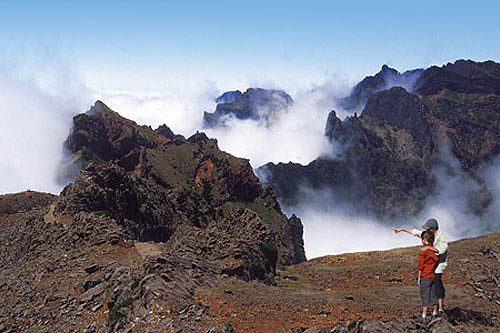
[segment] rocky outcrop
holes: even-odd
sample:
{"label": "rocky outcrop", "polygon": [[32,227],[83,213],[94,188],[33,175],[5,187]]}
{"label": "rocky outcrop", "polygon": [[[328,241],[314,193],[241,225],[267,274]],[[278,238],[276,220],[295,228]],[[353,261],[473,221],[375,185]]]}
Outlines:
{"label": "rocky outcrop", "polygon": [[[298,204],[301,188],[325,189],[333,191],[340,198],[383,218],[413,215],[420,211],[429,195],[435,190],[436,181],[433,171],[437,166],[449,166],[449,159],[455,159],[475,184],[476,189],[466,195],[471,198],[469,205],[474,213],[480,215],[485,213],[491,203],[491,193],[477,171],[500,154],[500,95],[497,91],[500,65],[492,62],[479,63],[461,60],[442,67],[432,67],[424,71],[416,83],[414,94],[401,87],[386,89],[387,77],[397,75],[396,71],[384,66],[381,72],[360,82],[353,90],[352,98],[365,101],[361,115],[354,114],[342,121],[333,110],[328,117],[325,134],[332,141],[337,152],[337,158],[320,157],[306,166],[294,164],[265,165],[266,180],[273,188],[282,202],[288,205]],[[448,146],[451,151],[451,157],[446,152]]]}
{"label": "rocky outcrop", "polygon": [[329,116],[325,134],[331,139],[341,145],[342,153],[338,159],[318,158],[307,166],[276,164],[265,165],[269,174],[267,180],[276,191],[279,197],[286,205],[293,205],[299,202],[301,186],[317,189],[333,189],[339,198],[352,203],[362,209],[386,217],[415,214],[423,207],[427,193],[432,192],[433,182],[429,158],[434,149],[430,134],[431,130],[426,117],[426,109],[418,97],[399,87],[373,94],[368,100],[361,116],[348,117],[343,123],[333,111]]}
{"label": "rocky outcrop", "polygon": [[224,126],[227,119],[231,117],[242,120],[249,119],[258,121],[262,121],[267,124],[272,123],[281,113],[286,112],[291,105],[293,101],[289,95],[283,91],[279,90],[256,88],[250,88],[242,94],[238,91],[225,93],[217,99],[218,104],[214,113],[204,112],[204,128]]}
{"label": "rocky outcrop", "polygon": [[216,98],[215,102],[218,104],[225,103],[231,103],[238,99],[242,95],[241,91],[237,90],[235,91],[228,91],[223,93],[223,94]]}
{"label": "rocky outcrop", "polygon": [[441,92],[446,89],[457,93],[472,94],[476,93],[481,94],[491,94],[500,95],[500,64],[493,61],[477,62],[470,60],[459,60],[441,67],[433,66],[425,70],[423,74],[417,82],[417,92],[422,95],[433,95]]}
{"label": "rocky outcrop", "polygon": [[420,80],[418,91],[421,99],[429,108],[429,121],[440,130],[440,134],[449,140],[453,154],[464,168],[471,173],[500,154],[500,121],[499,117],[500,103],[500,64],[491,61],[479,62],[460,60],[442,67],[432,67],[426,71]]}
{"label": "rocky outcrop", "polygon": [[405,73],[400,73],[396,70],[386,65],[383,65],[380,71],[373,76],[366,77],[353,88],[351,94],[340,101],[340,105],[345,109],[350,110],[358,109],[363,107],[368,99],[373,93],[391,88],[397,86],[402,87],[411,92],[420,76],[424,71],[423,69],[419,69],[403,72]]}
{"label": "rocky outcrop", "polygon": [[160,133],[160,134],[168,139],[173,140],[178,139],[176,140],[184,141],[185,139],[186,138],[182,135],[178,134],[174,134],[174,133],[167,125],[163,124],[164,125],[159,126],[157,130],[156,131]]}
{"label": "rocky outcrop", "polygon": [[408,93],[403,87],[395,87],[388,90],[380,92],[368,99],[367,103],[363,111],[363,117],[370,117],[381,120],[395,127],[403,129],[409,132],[415,141],[419,143],[423,149],[431,143],[431,131],[430,126],[427,120],[426,108],[419,98],[415,95]]}
{"label": "rocky outcrop", "polygon": [[[125,119],[98,100],[90,112],[75,116],[73,130],[65,144],[82,169],[76,180],[64,188],[59,197],[31,192],[0,197],[0,221],[9,223],[0,235],[6,259],[0,261],[10,286],[3,284],[0,288],[30,288],[30,298],[19,303],[25,310],[26,323],[40,331],[47,327],[52,331],[120,331],[135,329],[139,331],[192,330],[206,331],[218,325],[208,318],[205,305],[195,300],[194,295],[199,288],[215,287],[221,279],[236,279],[273,285],[276,270],[284,266],[305,261],[301,221],[296,217],[287,218],[282,212],[274,194],[268,189],[263,188],[247,160],[236,158],[218,149],[216,140],[210,139],[203,133],[196,133],[187,139],[173,133],[165,124],[154,130]],[[2,318],[0,329],[18,325],[18,313],[12,313],[5,324]],[[34,278],[41,286],[36,294],[32,292]],[[17,291],[8,293],[6,303],[17,297]],[[69,323],[59,319],[66,315],[73,317]]]}
{"label": "rocky outcrop", "polygon": [[[281,212],[275,198],[263,189],[247,160],[238,159],[220,151],[215,140],[209,139],[204,133],[197,133],[186,140],[176,135],[165,125],[154,131],[121,117],[98,101],[88,114],[75,116],[75,128],[66,143],[75,156],[82,156],[84,150],[92,158],[75,182],[63,190],[52,211],[54,215],[71,216],[79,212],[108,211],[134,239],[142,241],[159,241],[166,242],[180,224],[204,227],[212,221],[220,221],[236,204],[256,210],[272,230],[280,230],[282,225],[288,225],[288,220]],[[303,246],[297,238],[296,244],[291,244],[289,240],[294,238],[289,234],[274,233],[275,244],[279,250],[279,263],[292,264],[291,258],[304,260]],[[300,222],[292,223],[300,230]]]}
{"label": "rocky outcrop", "polygon": [[41,209],[45,207],[54,201],[58,197],[52,194],[30,191],[29,190],[24,192],[19,193],[9,194],[0,195],[0,216],[12,214],[17,213],[23,213],[28,211]]}
{"label": "rocky outcrop", "polygon": [[187,217],[182,215],[174,204],[176,198],[171,197],[156,183],[146,178],[138,177],[134,174],[130,174],[115,164],[89,164],[81,173],[78,179],[63,190],[59,199],[55,202],[52,212],[54,217],[65,216],[73,216],[81,212],[100,212],[113,218],[120,224],[130,237],[139,241],[149,241],[166,242],[177,226],[187,221]]}

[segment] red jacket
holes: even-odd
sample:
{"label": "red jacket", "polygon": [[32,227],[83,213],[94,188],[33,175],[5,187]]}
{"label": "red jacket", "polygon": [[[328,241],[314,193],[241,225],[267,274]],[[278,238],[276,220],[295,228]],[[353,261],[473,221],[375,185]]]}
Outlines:
{"label": "red jacket", "polygon": [[437,266],[439,262],[439,260],[435,252],[431,250],[425,250],[427,251],[420,252],[417,259],[418,263],[418,268],[420,272],[421,270],[421,277],[428,278],[435,278],[435,274],[434,271]]}

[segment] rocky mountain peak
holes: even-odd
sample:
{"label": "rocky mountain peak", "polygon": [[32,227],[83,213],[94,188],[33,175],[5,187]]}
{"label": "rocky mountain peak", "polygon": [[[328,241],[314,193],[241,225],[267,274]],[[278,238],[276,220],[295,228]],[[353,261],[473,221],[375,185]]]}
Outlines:
{"label": "rocky mountain peak", "polygon": [[[80,212],[111,211],[126,234],[140,241],[151,240],[154,234],[163,235],[162,240],[166,242],[180,224],[197,227],[218,221],[239,205],[249,205],[258,210],[274,230],[281,230],[283,225],[289,225],[288,219],[282,214],[274,195],[263,189],[247,160],[236,158],[219,150],[215,139],[209,139],[203,132],[197,132],[187,139],[174,133],[165,124],[154,130],[147,126],[140,126],[108,108],[104,103],[98,101],[89,113],[75,116],[73,130],[66,142],[75,159],[85,166],[76,181],[64,189],[52,212],[56,216],[72,216]],[[273,235],[274,243],[280,250],[279,263],[290,263],[293,257],[304,257],[303,247],[298,239],[292,237],[293,230],[284,228],[286,237],[278,232]],[[293,220],[291,224],[296,228],[301,224]],[[261,92],[248,92],[252,94]]]}
{"label": "rocky mountain peak", "polygon": [[340,105],[347,110],[362,109],[364,106],[370,95],[379,91],[389,89],[398,86],[403,87],[408,91],[412,92],[418,79],[424,70],[420,69],[412,70],[400,73],[395,69],[384,64],[379,72],[372,76],[366,77],[353,88],[350,95],[340,101]]}
{"label": "rocky mountain peak", "polygon": [[375,76],[376,78],[378,74],[379,76],[379,77],[383,74],[391,73],[395,75],[399,73],[396,69],[390,67],[386,64],[383,64],[379,73],[378,72]]}
{"label": "rocky mountain peak", "polygon": [[[487,165],[500,154],[500,90],[500,64],[493,62],[476,62],[468,60],[459,60],[441,67],[434,66],[424,70],[408,71],[390,79],[395,70],[383,65],[380,72],[363,80],[354,87],[353,92],[347,100],[362,108],[361,115],[348,116],[343,122],[333,111],[329,114],[325,133],[341,153],[334,159],[320,157],[306,166],[294,164],[266,165],[267,179],[276,191],[279,199],[291,206],[299,201],[300,184],[308,184],[315,189],[330,189],[340,197],[384,218],[416,215],[424,206],[425,201],[435,190],[436,181],[433,169],[440,165],[447,165],[449,158],[455,160],[471,179],[472,186],[467,196],[474,199],[468,201],[468,208],[481,218],[491,208],[492,192],[478,174],[478,170]],[[449,147],[452,156],[447,156],[442,147]],[[414,90],[409,89],[405,83],[413,82]]]}
{"label": "rocky mountain peak", "polygon": [[161,125],[156,129],[156,133],[157,132],[166,138],[171,140],[175,140],[184,141],[185,139],[184,135],[176,134],[166,125],[164,124],[162,125]]}
{"label": "rocky mountain peak", "polygon": [[447,64],[441,67],[433,66],[425,70],[422,76],[417,83],[418,93],[422,95],[435,95],[445,90],[469,94],[473,93],[500,94],[500,64],[490,61],[480,62],[476,62],[469,60],[457,60],[456,62]]}
{"label": "rocky mountain peak", "polygon": [[[0,196],[0,221],[14,215],[14,222],[0,237],[9,237],[21,229],[29,247],[9,249],[8,264],[20,256],[38,262],[29,269],[43,270],[41,277],[46,282],[43,271],[59,282],[46,292],[65,292],[71,289],[71,305],[66,305],[78,322],[93,321],[102,330],[121,332],[123,328],[141,318],[142,331],[164,331],[169,324],[191,330],[197,324],[193,317],[187,322],[177,317],[185,311],[203,312],[205,307],[194,298],[199,289],[214,287],[226,279],[260,282],[269,285],[275,284],[275,274],[286,265],[305,261],[302,223],[296,216],[288,217],[283,214],[273,192],[268,188],[263,188],[247,160],[234,157],[220,150],[216,141],[199,132],[186,139],[175,134],[165,125],[155,130],[122,117],[98,100],[89,112],[74,117],[73,129],[66,142],[74,160],[80,163],[81,169],[76,180],[64,188],[59,196],[29,193],[12,196]],[[44,310],[60,304],[46,297]],[[98,321],[87,318],[97,312],[103,316]],[[158,311],[167,319],[158,323]]]}
{"label": "rocky mountain peak", "polygon": [[235,91],[228,91],[223,93],[223,94],[216,98],[215,102],[218,104],[225,103],[231,103],[238,99],[242,95],[241,91],[237,90]]}
{"label": "rocky mountain peak", "polygon": [[408,92],[403,87],[393,87],[393,88],[376,93],[369,97],[361,117],[372,117],[386,122],[398,128],[408,130],[417,141],[423,146],[430,142],[431,134],[430,126],[427,120],[425,106],[417,96]]}
{"label": "rocky mountain peak", "polygon": [[218,104],[214,113],[204,112],[204,127],[209,128],[209,127],[224,126],[228,117],[233,117],[241,120],[250,119],[269,123],[280,114],[287,111],[293,102],[292,98],[285,92],[280,90],[256,88],[248,88],[243,94],[236,92],[228,92],[219,97],[225,101]]}

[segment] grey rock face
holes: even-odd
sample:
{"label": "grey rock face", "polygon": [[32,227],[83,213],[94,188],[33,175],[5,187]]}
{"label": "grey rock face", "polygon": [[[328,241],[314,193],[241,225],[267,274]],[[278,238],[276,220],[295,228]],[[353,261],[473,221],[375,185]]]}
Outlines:
{"label": "grey rock face", "polygon": [[241,120],[250,119],[260,121],[269,124],[282,113],[287,111],[293,102],[292,98],[288,94],[283,91],[279,90],[256,88],[250,88],[243,94],[237,92],[233,92],[229,95],[224,94],[218,99],[220,102],[217,106],[214,113],[204,112],[204,127],[207,128],[220,126],[224,126],[228,117],[233,117]]}

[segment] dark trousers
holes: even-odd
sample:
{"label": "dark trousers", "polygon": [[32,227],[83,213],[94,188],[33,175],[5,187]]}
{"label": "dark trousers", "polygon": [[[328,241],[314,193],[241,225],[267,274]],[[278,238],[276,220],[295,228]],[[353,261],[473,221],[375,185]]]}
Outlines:
{"label": "dark trousers", "polygon": [[422,306],[425,307],[434,306],[432,305],[438,304],[438,298],[436,294],[436,290],[435,283],[436,285],[436,280],[432,278],[428,278],[422,277],[420,280],[420,291],[422,303]]}
{"label": "dark trousers", "polygon": [[445,291],[444,286],[442,280],[442,273],[436,273],[435,276],[435,281],[436,295],[438,299],[442,299],[445,298]]}

